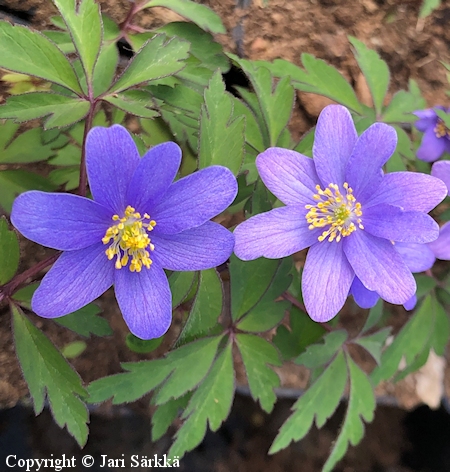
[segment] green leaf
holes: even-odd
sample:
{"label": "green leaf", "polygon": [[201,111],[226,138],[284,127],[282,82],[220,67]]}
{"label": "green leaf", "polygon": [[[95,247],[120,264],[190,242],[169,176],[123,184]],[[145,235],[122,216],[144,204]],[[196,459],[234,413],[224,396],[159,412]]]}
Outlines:
{"label": "green leaf", "polygon": [[39,128],[33,128],[22,133],[15,139],[4,149],[0,149],[0,163],[9,163],[13,164],[24,163],[28,163],[46,160],[56,153],[53,148],[53,143],[44,144],[42,141],[42,130]]}
{"label": "green leaf", "polygon": [[335,355],[338,350],[342,347],[343,343],[347,340],[348,334],[345,330],[341,330],[337,331],[333,331],[328,333],[323,337],[324,343],[311,345],[307,347],[306,351],[299,356],[294,361],[296,364],[303,365],[310,369],[314,369],[329,362]]}
{"label": "green leaf", "polygon": [[383,329],[372,334],[357,338],[353,342],[361,346],[370,353],[377,363],[377,364],[381,364],[381,352],[384,347],[387,338],[391,332],[392,327],[388,327]]}
{"label": "green leaf", "polygon": [[131,333],[128,333],[125,339],[125,343],[130,350],[137,353],[148,353],[153,351],[158,348],[161,344],[165,336],[148,340],[144,340],[137,337]]}
{"label": "green leaf", "polygon": [[80,400],[80,396],[86,396],[86,391],[82,386],[81,379],[45,335],[38,330],[13,304],[12,307],[14,336],[16,352],[33,401],[35,413],[39,414],[44,406],[44,397],[46,392],[55,422],[61,427],[67,426],[67,430],[77,441],[82,448],[86,444],[88,433],[88,411],[85,404]]}
{"label": "green leaf", "polygon": [[209,83],[208,88],[204,91],[205,103],[202,107],[200,123],[199,156],[199,167],[204,168],[213,165],[222,165],[227,167],[236,175],[238,174],[242,164],[244,156],[245,126],[245,121],[243,117],[233,119],[233,100],[230,94],[225,91],[225,85],[222,80],[220,72],[216,72]]}
{"label": "green leaf", "polygon": [[193,394],[182,416],[186,420],[176,434],[174,442],[168,453],[169,457],[177,456],[182,457],[184,453],[196,447],[202,440],[206,432],[208,422],[211,430],[216,431],[228,415],[231,408],[234,392],[234,372],[233,367],[232,344],[228,343],[218,357],[204,380]]}
{"label": "green leaf", "polygon": [[255,150],[259,153],[265,151],[264,138],[260,126],[253,111],[249,107],[236,97],[233,97],[233,115],[235,118],[239,117],[243,115],[245,118],[245,142]]}
{"label": "green leaf", "polygon": [[0,58],[0,67],[8,70],[38,77],[65,87],[77,93],[82,93],[77,77],[69,61],[57,46],[42,34],[31,30],[22,26],[14,26],[5,21],[0,21],[0,51],[2,51]]}
{"label": "green leaf", "polygon": [[222,310],[223,297],[222,292],[222,282],[216,270],[214,268],[201,271],[199,277],[197,293],[186,323],[176,343],[177,346],[184,344],[200,336],[208,333],[217,323]]}
{"label": "green leaf", "polygon": [[152,441],[155,442],[161,438],[167,431],[171,424],[180,413],[180,410],[185,408],[190,398],[191,394],[187,394],[177,399],[173,399],[162,405],[160,405],[152,415],[151,419],[152,425]]}
{"label": "green leaf", "polygon": [[88,390],[90,403],[98,403],[113,397],[113,404],[119,404],[134,401],[154,389],[168,378],[168,380],[153,399],[154,404],[163,404],[171,399],[179,397],[195,387],[206,375],[214,359],[221,337],[205,338],[185,345],[171,352],[163,359],[122,364],[123,368],[129,372],[114,375],[96,380],[89,385]]}
{"label": "green leaf", "polygon": [[0,286],[12,279],[18,268],[20,256],[20,252],[18,238],[16,234],[13,230],[9,230],[8,224],[5,217],[0,217]]}
{"label": "green leaf", "polygon": [[23,192],[29,190],[33,190],[52,191],[57,187],[47,179],[37,174],[22,170],[5,170],[0,172],[0,206],[10,214],[13,202],[18,195]]}
{"label": "green leaf", "polygon": [[277,366],[281,365],[279,354],[274,346],[263,338],[257,336],[246,334],[236,334],[236,343],[241,355],[244,365],[251,394],[254,400],[259,401],[263,410],[270,414],[277,399],[273,389],[280,386],[280,381],[278,376],[267,364]]}
{"label": "green leaf", "polygon": [[349,36],[349,40],[355,49],[354,54],[360,68],[366,78],[373,101],[377,115],[381,113],[384,101],[388,88],[390,79],[390,75],[388,67],[385,61],[381,59],[377,52],[369,48],[355,37]]}
{"label": "green leaf", "polygon": [[238,321],[237,328],[243,331],[256,332],[256,333],[268,331],[277,325],[281,322],[290,306],[290,302],[277,300],[290,286],[292,279],[291,273],[293,264],[291,258],[286,258],[281,261],[278,267],[271,284],[268,288],[266,292],[257,304],[244,316]]}
{"label": "green leaf", "polygon": [[90,106],[88,101],[81,99],[58,94],[50,92],[32,92],[21,95],[10,96],[4,105],[0,106],[0,118],[8,118],[13,119],[17,122],[23,122],[38,118],[50,116],[45,123],[45,128],[65,127],[81,120],[87,115]]}
{"label": "green leaf", "polygon": [[62,355],[66,358],[69,359],[75,358],[82,354],[86,349],[87,348],[87,344],[83,341],[74,341],[65,345],[61,350]]}
{"label": "green leaf", "polygon": [[437,115],[442,119],[444,123],[447,128],[450,128],[450,113],[447,113],[443,110],[436,108],[434,109]]}
{"label": "green leaf", "polygon": [[105,318],[98,316],[101,310],[97,305],[91,303],[80,309],[72,313],[59,318],[55,318],[54,321],[60,325],[65,327],[83,336],[88,337],[92,334],[102,337],[112,335],[113,331]]}
{"label": "green leaf", "polygon": [[416,281],[417,288],[416,295],[418,299],[426,295],[432,291],[437,285],[436,279],[427,275],[423,274],[413,274]]}
{"label": "green leaf", "polygon": [[157,118],[153,119],[140,119],[141,126],[144,131],[140,136],[148,147],[168,141],[173,140],[174,138],[168,126],[164,122],[161,118]]}
{"label": "green leaf", "polygon": [[377,301],[377,302],[375,306],[370,309],[369,313],[364,326],[361,331],[361,333],[365,333],[373,327],[377,325],[382,317],[383,313],[383,302],[381,298]]}
{"label": "green leaf", "polygon": [[92,78],[94,66],[98,57],[102,40],[102,24],[99,5],[92,0],[81,0],[80,2],[73,0],[53,0],[69,30],[74,44],[81,60],[84,70],[89,82]]}
{"label": "green leaf", "polygon": [[147,8],[156,7],[158,6],[167,8],[175,12],[196,24],[206,31],[210,31],[213,33],[226,33],[226,31],[219,16],[209,8],[204,5],[199,4],[189,0],[151,0],[140,7],[140,10]]}
{"label": "green leaf", "polygon": [[336,464],[344,455],[348,447],[349,443],[354,446],[360,442],[364,435],[364,425],[363,421],[368,422],[373,421],[376,404],[373,388],[367,376],[354,362],[350,356],[346,356],[350,380],[350,389],[349,400],[344,422],[340,431],[337,439],[334,443],[330,454],[321,472],[332,472]]}
{"label": "green leaf", "polygon": [[57,169],[53,170],[49,175],[50,181],[57,187],[62,186],[67,191],[72,190],[78,187],[79,183],[80,174],[79,167],[66,167],[68,168]]}
{"label": "green leaf", "polygon": [[19,305],[30,310],[31,312],[31,299],[35,291],[39,285],[39,283],[32,283],[18,290],[14,293],[12,297],[15,301],[19,302]]}
{"label": "green leaf", "polygon": [[114,78],[119,58],[119,53],[116,42],[104,43],[99,55],[96,63],[92,80],[94,97],[97,97],[108,90]]}
{"label": "green leaf", "polygon": [[341,350],[330,364],[311,386],[305,392],[296,402],[293,406],[294,412],[282,426],[269,451],[269,454],[273,454],[288,446],[293,441],[297,441],[303,438],[312,427],[314,420],[318,428],[321,428],[327,420],[334,412],[339,404],[345,388],[347,380],[347,370],[344,355]]}
{"label": "green leaf", "polygon": [[145,43],[143,47],[139,50],[123,73],[113,85],[110,91],[112,93],[117,93],[125,90],[137,85],[171,75],[176,73],[183,69],[185,60],[187,59],[189,50],[189,43],[175,38],[167,40],[165,35],[157,35]]}
{"label": "green leaf", "polygon": [[419,18],[424,18],[428,16],[437,8],[441,5],[441,0],[423,0],[420,10],[419,14]]}
{"label": "green leaf", "polygon": [[175,308],[181,304],[186,298],[195,284],[198,284],[198,276],[199,272],[189,271],[185,271],[181,272],[173,272],[169,278],[169,284],[172,295],[172,307]]}
{"label": "green leaf", "polygon": [[124,111],[143,118],[154,118],[160,114],[152,108],[154,106],[151,95],[147,92],[143,90],[128,90],[121,93],[110,95],[105,95],[102,99],[120,109]]}
{"label": "green leaf", "polygon": [[231,312],[233,320],[239,319],[254,307],[266,292],[272,281],[275,275],[279,265],[279,260],[261,258],[251,261],[242,261],[232,254],[230,260],[230,264],[229,268],[230,272],[231,296]]}
{"label": "green leaf", "polygon": [[414,111],[422,109],[426,107],[426,103],[416,83],[411,79],[409,82],[409,91],[402,90],[396,93],[387,107],[384,108],[381,118],[383,122],[390,123],[411,123],[417,120],[416,116],[412,114]]}

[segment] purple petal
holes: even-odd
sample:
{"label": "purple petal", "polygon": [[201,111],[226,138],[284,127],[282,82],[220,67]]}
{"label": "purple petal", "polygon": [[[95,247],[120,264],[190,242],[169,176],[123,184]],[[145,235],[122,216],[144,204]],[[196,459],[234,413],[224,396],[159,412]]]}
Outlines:
{"label": "purple petal", "polygon": [[343,244],[345,253],[352,267],[364,286],[370,290],[375,291],[385,300],[391,303],[398,304],[403,304],[415,294],[416,286],[414,278],[399,254],[390,241],[373,236],[365,231],[356,231],[348,237],[344,238]]}
{"label": "purple petal", "polygon": [[57,318],[73,312],[81,308],[96,299],[112,286],[114,278],[114,263],[106,258],[104,246],[101,242],[80,250],[64,252],[43,279],[32,299],[32,309],[38,315],[45,318]]}
{"label": "purple petal", "polygon": [[191,228],[199,226],[225,210],[233,201],[237,193],[237,182],[233,174],[228,168],[220,166],[212,166],[194,173],[177,181],[171,185],[163,199],[152,211],[151,218],[156,221],[155,234],[175,234]]}
{"label": "purple petal", "polygon": [[156,235],[151,238],[155,248],[154,254],[157,259],[159,264],[166,269],[178,271],[188,271],[208,269],[219,265],[225,262],[230,256],[233,251],[234,243],[234,237],[231,232],[219,224],[212,222],[207,222],[198,227],[190,229],[174,235]]}
{"label": "purple petal", "polygon": [[419,118],[414,124],[414,125],[419,131],[424,132],[430,127],[434,128],[437,122],[438,117],[434,109],[427,109],[425,110],[419,110],[412,113]]}
{"label": "purple petal", "polygon": [[368,201],[364,204],[364,210],[369,206],[385,203],[401,207],[406,210],[429,212],[444,199],[447,193],[447,189],[440,180],[426,174],[410,172],[393,172],[385,175],[380,184]]}
{"label": "purple petal", "polygon": [[288,256],[316,243],[323,230],[319,229],[309,230],[305,215],[308,210],[297,206],[289,206],[274,209],[268,212],[259,214],[238,225],[234,231],[235,241],[234,253],[242,260],[252,260],[263,256],[270,259],[276,259]]}
{"label": "purple petal", "polygon": [[428,244],[404,243],[398,242],[394,247],[401,256],[406,265],[411,272],[422,272],[431,268],[436,260],[433,252]]}
{"label": "purple petal", "polygon": [[118,303],[127,326],[134,335],[142,339],[151,339],[160,337],[168,330],[172,318],[171,295],[167,277],[162,269],[155,260],[149,269],[143,268],[141,272],[131,272],[127,267],[115,271],[115,292]]}
{"label": "purple petal", "polygon": [[414,309],[417,303],[417,297],[415,293],[407,302],[403,304],[403,307],[406,309],[404,310],[410,311]]}
{"label": "purple petal", "polygon": [[115,214],[122,214],[128,204],[125,200],[126,192],[134,172],[138,165],[140,160],[138,151],[134,142],[127,130],[118,124],[108,128],[95,127],[88,133],[86,144],[86,163],[90,189],[95,201],[102,205],[107,207]]}
{"label": "purple petal", "polygon": [[156,146],[150,149],[142,158],[132,178],[127,191],[126,203],[141,212],[150,212],[155,205],[161,201],[169,187],[172,183],[178,171],[181,161],[181,150],[179,146],[172,142],[167,142]]}
{"label": "purple petal", "polygon": [[29,191],[18,196],[13,205],[11,220],[14,226],[27,238],[42,245],[63,251],[82,249],[101,241],[112,222],[112,214],[108,209],[89,199],[74,195],[68,194],[47,193],[38,191]]}
{"label": "purple petal", "polygon": [[450,221],[444,225],[440,229],[439,237],[434,241],[428,244],[428,246],[434,254],[436,258],[444,260],[450,260]]}
{"label": "purple petal", "polygon": [[380,204],[363,210],[362,221],[365,231],[375,236],[392,241],[420,243],[426,243],[437,239],[439,232],[439,226],[430,216],[422,212],[414,211],[405,211],[396,206],[385,204]]}
{"label": "purple petal", "polygon": [[378,185],[383,178],[382,167],[394,152],[397,144],[397,135],[394,128],[383,123],[376,123],[371,126],[358,138],[353,151],[348,161],[346,171],[346,179],[360,203],[364,203]]}
{"label": "purple petal", "polygon": [[372,308],[376,304],[380,297],[375,291],[370,291],[365,287],[357,276],[355,276],[351,287],[350,291],[357,305],[363,309],[367,309]]}
{"label": "purple petal", "polygon": [[326,322],[333,318],[343,306],[349,293],[350,288],[354,277],[354,273],[344,253],[342,244],[333,242],[326,241],[312,245],[308,252],[302,277],[302,289],[303,297],[306,309],[309,315],[314,321],[321,322]]}
{"label": "purple petal", "polygon": [[446,139],[442,137],[440,138],[436,136],[433,126],[425,130],[421,144],[417,151],[417,158],[424,161],[429,162],[433,162],[437,160],[444,153],[446,149]]}
{"label": "purple petal", "polygon": [[256,164],[260,176],[267,188],[285,204],[302,205],[309,203],[312,199],[312,195],[316,193],[315,185],[319,184],[319,179],[316,173],[314,162],[313,160],[301,154],[294,151],[281,148],[270,148],[257,157]]}
{"label": "purple petal", "polygon": [[431,175],[442,180],[445,184],[447,188],[447,193],[450,194],[450,161],[440,161],[433,163],[431,171]]}
{"label": "purple petal", "polygon": [[323,186],[327,187],[331,183],[341,185],[344,181],[346,165],[348,160],[351,155],[357,139],[357,135],[353,121],[349,112],[345,107],[338,105],[329,105],[323,109],[319,116],[316,128],[313,149],[314,161],[317,173],[322,182]]}

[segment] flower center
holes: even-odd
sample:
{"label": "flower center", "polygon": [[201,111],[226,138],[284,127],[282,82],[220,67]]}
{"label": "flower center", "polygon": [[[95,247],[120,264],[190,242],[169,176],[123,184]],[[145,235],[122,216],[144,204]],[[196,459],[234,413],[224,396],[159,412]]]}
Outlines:
{"label": "flower center", "polygon": [[[131,260],[129,268],[131,272],[140,272],[143,265],[148,269],[152,263],[149,251],[153,251],[154,247],[147,233],[153,230],[156,224],[155,220],[151,220],[149,215],[146,212],[143,217],[131,206],[127,206],[124,217],[113,215],[112,220],[118,222],[108,228],[102,240],[103,244],[108,244],[112,238],[112,243],[105,252],[109,260],[116,258],[115,268],[120,269],[126,266],[131,257]],[[148,222],[143,221],[148,220]]]}
{"label": "flower center", "polygon": [[444,121],[440,118],[438,118],[437,123],[434,129],[434,130],[436,137],[440,138],[445,137],[450,140],[450,129],[445,125]]}
{"label": "flower center", "polygon": [[348,236],[357,229],[357,225],[360,229],[364,229],[360,217],[362,216],[361,205],[354,197],[352,187],[351,189],[346,181],[343,185],[345,192],[344,196],[340,191],[338,185],[332,183],[324,190],[321,189],[320,185],[316,185],[317,194],[312,197],[319,202],[315,205],[306,205],[305,208],[309,210],[305,216],[308,223],[310,223],[309,230],[330,226],[318,238],[319,241],[324,241],[327,237],[329,242],[335,240],[338,242],[344,237]]}

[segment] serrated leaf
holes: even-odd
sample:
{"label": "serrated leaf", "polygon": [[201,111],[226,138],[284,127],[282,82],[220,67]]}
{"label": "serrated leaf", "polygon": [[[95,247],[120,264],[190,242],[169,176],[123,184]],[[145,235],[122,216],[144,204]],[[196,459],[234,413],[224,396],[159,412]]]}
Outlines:
{"label": "serrated leaf", "polygon": [[167,8],[175,12],[196,24],[206,31],[210,31],[213,33],[226,33],[226,31],[219,16],[207,6],[199,4],[189,0],[151,0],[140,7],[140,10],[147,8],[156,7],[158,6]]}
{"label": "serrated leaf", "polygon": [[245,121],[243,117],[233,119],[233,100],[231,96],[225,89],[220,72],[216,72],[211,79],[208,88],[204,91],[205,103],[202,107],[200,123],[199,156],[199,167],[203,168],[213,165],[222,165],[227,167],[237,176],[243,161],[244,155]]}
{"label": "serrated leaf", "polygon": [[107,95],[101,98],[104,100],[118,108],[124,111],[143,118],[153,118],[159,115],[159,113],[153,109],[154,106],[151,95],[143,90],[128,90],[121,93],[111,95]]}
{"label": "serrated leaf", "polygon": [[333,414],[339,404],[347,382],[347,369],[344,355],[341,350],[324,371],[296,402],[292,407],[294,412],[282,426],[269,451],[269,454],[273,454],[286,447],[293,441],[297,441],[303,438],[313,425],[314,419],[318,428],[321,428],[329,417]]}
{"label": "serrated leaf", "polygon": [[92,0],[83,0],[79,1],[71,0],[52,0],[60,12],[66,24],[82,63],[89,83],[92,77],[94,67],[99,53],[102,40],[102,24],[99,5]]}
{"label": "serrated leaf", "polygon": [[57,187],[62,186],[67,191],[72,190],[78,187],[79,183],[80,174],[79,167],[65,167],[67,168],[57,169],[53,170],[49,175],[49,180]]}
{"label": "serrated leaf", "polygon": [[13,304],[12,307],[14,336],[16,352],[33,401],[35,413],[39,414],[44,406],[45,392],[48,398],[51,410],[56,423],[61,427],[67,426],[68,431],[82,447],[86,442],[88,434],[88,411],[85,404],[80,400],[80,396],[85,396],[86,392],[82,385],[80,378],[44,334],[37,329]]}
{"label": "serrated leaf", "polygon": [[326,334],[323,338],[324,343],[311,345],[307,347],[306,351],[296,358],[294,362],[299,365],[303,365],[310,369],[314,369],[329,362],[347,339],[348,335],[347,331],[343,330],[333,331]]}
{"label": "serrated leaf", "polygon": [[0,58],[0,67],[9,70],[38,77],[45,80],[58,84],[71,90],[77,93],[81,93],[81,88],[75,73],[69,61],[57,46],[41,33],[33,31],[23,26],[14,26],[5,21],[0,21],[0,51],[2,51]]}
{"label": "serrated leaf", "polygon": [[151,419],[152,425],[152,441],[155,442],[161,438],[167,431],[171,424],[180,413],[180,411],[186,407],[191,395],[187,394],[179,398],[170,400],[166,403],[159,406],[153,414]]}
{"label": "serrated leaf", "polygon": [[167,40],[165,35],[156,35],[151,40],[147,41],[134,57],[123,73],[113,85],[110,90],[111,93],[117,93],[125,90],[137,85],[174,74],[183,69],[185,60],[187,59],[189,50],[189,43],[185,41],[174,38]]}
{"label": "serrated leaf", "polygon": [[20,95],[10,96],[4,105],[0,106],[0,118],[8,118],[13,119],[17,122],[23,122],[38,118],[50,116],[46,121],[44,127],[47,129],[58,127],[64,127],[79,121],[85,117],[89,110],[90,105],[88,101],[81,99],[58,94],[50,92],[31,92],[26,94]]}
{"label": "serrated leaf", "polygon": [[331,453],[323,467],[322,472],[332,472],[336,464],[344,455],[348,447],[349,443],[354,446],[360,442],[364,434],[364,425],[363,421],[370,422],[373,420],[376,403],[373,388],[367,376],[354,362],[350,356],[346,356],[350,380],[350,389],[349,400],[344,422],[337,438],[332,447]]}
{"label": "serrated leaf", "polygon": [[384,346],[387,338],[391,332],[392,327],[388,327],[383,329],[372,334],[357,338],[353,342],[359,345],[369,352],[370,354],[375,360],[377,364],[381,364],[381,353]]}
{"label": "serrated leaf", "polygon": [[0,286],[11,280],[18,268],[20,256],[20,252],[18,238],[15,232],[9,229],[8,224],[5,218],[1,216],[0,221]]}
{"label": "serrated leaf", "polygon": [[92,334],[99,336],[108,336],[114,333],[106,319],[98,315],[102,310],[96,305],[91,303],[80,309],[72,313],[59,318],[54,319],[55,322],[83,336],[88,337]]}
{"label": "serrated leaf", "polygon": [[280,386],[280,381],[278,376],[267,364],[280,367],[281,363],[278,352],[274,346],[263,338],[254,335],[244,334],[236,334],[236,343],[241,355],[244,365],[251,394],[254,400],[259,401],[263,410],[270,414],[277,399],[273,389]]}
{"label": "serrated leaf", "polygon": [[238,117],[243,115],[245,118],[245,142],[255,150],[259,153],[265,151],[264,138],[260,126],[256,119],[256,117],[252,110],[249,107],[236,97],[233,97],[233,116]]}
{"label": "serrated leaf", "polygon": [[213,267],[212,269],[204,270],[200,272],[198,282],[198,287],[195,299],[186,322],[176,344],[177,346],[189,342],[203,334],[208,333],[217,323],[222,310],[223,299],[221,278]]}
{"label": "serrated leaf", "polygon": [[422,109],[426,107],[426,103],[416,83],[411,79],[409,83],[409,91],[402,90],[394,94],[392,99],[388,106],[384,108],[381,118],[383,122],[390,123],[412,123],[417,120],[416,116],[412,114],[414,111]]}
{"label": "serrated leaf", "polygon": [[216,431],[229,414],[234,394],[234,378],[232,346],[229,342],[217,358],[207,376],[193,394],[181,418],[186,420],[176,434],[174,442],[168,453],[169,457],[177,456],[182,457],[184,453],[196,447],[202,440],[206,433],[207,423],[212,431]]}
{"label": "serrated leaf", "polygon": [[383,106],[384,99],[388,89],[390,78],[389,68],[384,60],[382,60],[377,52],[369,48],[355,37],[349,36],[349,40],[355,49],[354,54],[359,66],[363,73],[369,87],[377,115],[380,114]]}

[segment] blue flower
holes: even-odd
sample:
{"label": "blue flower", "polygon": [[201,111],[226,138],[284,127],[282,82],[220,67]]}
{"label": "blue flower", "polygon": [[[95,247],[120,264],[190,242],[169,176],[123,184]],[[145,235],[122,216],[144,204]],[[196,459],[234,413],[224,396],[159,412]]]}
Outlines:
{"label": "blue flower", "polygon": [[424,132],[421,144],[417,151],[417,157],[424,161],[433,162],[440,158],[444,152],[450,152],[450,130],[446,127],[444,122],[437,114],[435,109],[440,109],[448,113],[450,110],[442,106],[437,106],[433,109],[419,110],[413,113],[420,119],[415,122],[415,126],[419,131]]}
{"label": "blue flower", "polygon": [[164,335],[171,323],[171,295],[167,278],[163,269],[178,271],[202,270],[219,265],[228,259],[234,247],[234,237],[227,229],[209,220],[226,209],[236,196],[237,184],[233,175],[226,167],[212,166],[173,182],[181,162],[181,150],[175,143],[169,142],[153,147],[141,159],[133,140],[125,128],[116,125],[110,128],[93,128],[88,135],[86,145],[86,161],[88,177],[93,200],[75,195],[31,191],[21,194],[14,202],[11,219],[15,227],[27,238],[38,243],[64,252],[43,279],[32,299],[32,310],[41,317],[52,318],[63,316],[88,304],[114,285],[116,297],[124,318],[131,332],[142,339],[150,339]]}

